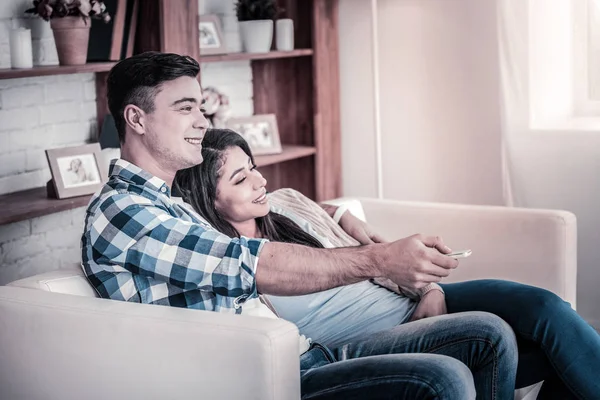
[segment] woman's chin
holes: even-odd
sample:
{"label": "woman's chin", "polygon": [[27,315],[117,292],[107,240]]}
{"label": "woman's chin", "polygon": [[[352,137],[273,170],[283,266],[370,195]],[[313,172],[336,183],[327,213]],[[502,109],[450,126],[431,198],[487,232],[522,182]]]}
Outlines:
{"label": "woman's chin", "polygon": [[256,205],[255,218],[263,217],[267,215],[270,211],[270,207],[268,203],[268,202],[264,204],[258,204]]}

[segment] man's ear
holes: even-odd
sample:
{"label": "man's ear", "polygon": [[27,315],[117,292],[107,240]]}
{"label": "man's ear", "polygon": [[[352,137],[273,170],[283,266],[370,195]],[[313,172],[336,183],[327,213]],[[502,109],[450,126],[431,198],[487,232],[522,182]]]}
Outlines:
{"label": "man's ear", "polygon": [[140,135],[145,134],[145,112],[140,108],[134,105],[130,104],[125,107],[124,112],[124,118],[127,125],[136,133]]}

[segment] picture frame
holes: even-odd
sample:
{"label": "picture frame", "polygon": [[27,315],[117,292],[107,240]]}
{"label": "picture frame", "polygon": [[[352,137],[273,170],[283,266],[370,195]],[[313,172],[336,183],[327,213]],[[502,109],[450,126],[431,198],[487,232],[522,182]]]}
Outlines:
{"label": "picture frame", "polygon": [[277,154],[282,152],[282,148],[275,114],[263,114],[246,117],[239,117],[231,118],[226,121],[226,127],[233,130],[241,135],[248,143],[254,156],[273,154]]}
{"label": "picture frame", "polygon": [[200,56],[205,55],[224,54],[228,52],[221,26],[220,18],[214,14],[208,15],[200,15],[198,28],[199,36]]}
{"label": "picture frame", "polygon": [[46,150],[46,154],[48,161],[52,177],[51,183],[48,185],[53,187],[53,192],[49,188],[49,196],[61,199],[85,195],[92,194],[99,190],[108,179],[108,173],[102,163],[100,143],[94,143],[85,145],[70,147],[51,149]]}

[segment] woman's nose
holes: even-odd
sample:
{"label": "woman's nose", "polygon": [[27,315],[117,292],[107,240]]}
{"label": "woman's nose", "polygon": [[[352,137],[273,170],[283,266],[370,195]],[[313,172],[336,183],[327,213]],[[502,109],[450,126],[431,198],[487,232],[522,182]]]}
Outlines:
{"label": "woman's nose", "polygon": [[254,186],[255,190],[257,190],[261,188],[266,186],[267,182],[267,181],[261,174],[257,172],[257,175],[254,181]]}

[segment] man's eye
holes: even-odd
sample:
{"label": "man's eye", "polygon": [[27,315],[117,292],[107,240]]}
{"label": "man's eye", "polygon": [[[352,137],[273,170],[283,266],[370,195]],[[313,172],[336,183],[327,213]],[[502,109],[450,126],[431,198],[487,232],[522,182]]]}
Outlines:
{"label": "man's eye", "polygon": [[251,170],[250,168],[251,171],[256,169],[258,167],[256,165],[252,165]]}
{"label": "man's eye", "polygon": [[186,111],[190,112],[192,109],[192,107],[190,106],[186,106],[181,108],[182,111]]}

